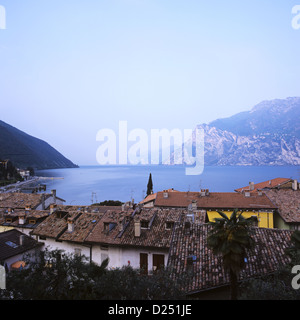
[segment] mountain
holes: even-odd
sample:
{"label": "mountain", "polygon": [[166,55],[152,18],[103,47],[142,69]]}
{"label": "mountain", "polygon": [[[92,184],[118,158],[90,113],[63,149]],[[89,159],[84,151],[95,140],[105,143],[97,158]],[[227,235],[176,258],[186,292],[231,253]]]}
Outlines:
{"label": "mountain", "polygon": [[[279,100],[264,101],[253,107],[250,111],[239,113],[231,117],[222,119],[218,119],[208,124],[201,124],[196,127],[204,130],[204,161],[205,165],[254,165],[258,166],[263,165],[300,165],[300,98],[296,97]],[[193,134],[193,139],[185,143],[184,158],[186,164],[192,164],[192,158],[188,157],[186,151],[195,146],[195,139]],[[177,152],[183,152],[179,148],[171,157],[171,164]]]}
{"label": "mountain", "polygon": [[0,159],[10,159],[13,164],[17,167],[23,168],[32,167],[36,169],[72,168],[78,167],[73,163],[67,159],[50,145],[44,141],[27,134],[0,120]]}
{"label": "mountain", "polygon": [[231,117],[213,121],[208,124],[221,130],[225,130],[241,136],[250,136],[262,134],[286,134],[294,136],[300,139],[300,97],[292,97],[285,99],[277,99],[268,101],[264,101],[253,107],[250,111],[239,113]]}

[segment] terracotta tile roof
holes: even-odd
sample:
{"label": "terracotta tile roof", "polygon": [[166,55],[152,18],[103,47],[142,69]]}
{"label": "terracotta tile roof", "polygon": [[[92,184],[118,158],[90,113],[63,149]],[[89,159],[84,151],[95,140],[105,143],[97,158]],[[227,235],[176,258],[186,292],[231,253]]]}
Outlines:
{"label": "terracotta tile roof", "polygon": [[[157,196],[157,193],[154,193],[149,195],[144,199],[138,204],[144,204],[155,200]],[[176,190],[173,189],[173,188],[169,188],[171,189],[168,189],[160,192],[169,192],[167,193],[174,192],[180,192]]]}
{"label": "terracotta tile roof", "polygon": [[119,223],[126,229],[127,225],[132,217],[133,210],[124,211],[120,210],[108,210],[103,214],[102,218],[96,225],[87,237],[85,242],[89,242],[107,244],[116,245],[120,243],[120,238],[117,236],[123,233],[120,229]]}
{"label": "terracotta tile roof", "polygon": [[81,214],[81,212],[72,212],[56,211],[56,212],[50,215],[43,221],[32,231],[32,235],[37,235],[39,236],[53,238],[58,239],[67,228],[67,219],[70,218],[75,218]]}
{"label": "terracotta tile roof", "polygon": [[[252,191],[255,191],[267,188],[276,188],[281,186],[289,182],[290,182],[294,181],[292,179],[284,178],[277,178],[273,179],[262,182],[255,184],[254,185],[254,190]],[[239,188],[235,190],[237,192],[250,191],[250,187],[249,185],[242,188]]]}
{"label": "terracotta tile roof", "polygon": [[108,210],[121,210],[122,207],[120,206],[96,206],[98,205],[85,206],[73,205],[75,206],[69,205],[58,205],[57,208],[58,210],[67,211],[77,211],[93,213],[104,213]]}
{"label": "terracotta tile roof", "polygon": [[32,208],[34,208],[38,206],[42,201],[42,195],[40,194],[35,194],[15,193],[4,193],[0,194],[0,207],[3,208],[17,208],[24,209],[26,205],[30,204]]}
{"label": "terracotta tile roof", "polygon": [[[33,210],[15,209],[10,212],[6,209],[2,209],[1,211],[0,209],[0,225],[4,225],[8,226],[9,225],[13,227],[35,228],[40,222],[48,216],[49,216],[50,211],[40,210]],[[20,225],[19,222],[19,217],[21,217],[24,219],[24,223]],[[7,223],[7,219],[11,219],[12,221],[11,223]]]}
{"label": "terracotta tile roof", "polygon": [[265,190],[266,194],[274,204],[278,207],[278,211],[283,220],[288,223],[300,223],[300,190],[295,191],[290,189],[281,189],[277,190],[275,189]]}
{"label": "terracotta tile roof", "polygon": [[[18,255],[35,248],[43,245],[43,243],[39,243],[39,242],[24,234],[15,229],[13,229],[8,231],[0,233],[0,261],[2,261],[11,257]],[[20,243],[20,239],[21,235],[23,238],[23,244]]]}
{"label": "terracotta tile roof", "polygon": [[168,193],[168,197],[165,199],[163,192],[158,192],[155,203],[155,207],[175,207],[186,208],[194,201],[198,202],[196,207],[206,209],[230,209],[234,208],[245,209],[275,209],[276,207],[270,200],[266,195],[251,194],[249,198],[240,193],[234,192],[229,193],[223,192],[211,192],[205,196],[201,196],[199,192],[178,192]]}
{"label": "terracotta tile roof", "polygon": [[148,195],[146,198],[139,202],[139,204],[144,204],[155,200],[157,195],[157,193],[153,193],[153,194]]}
{"label": "terracotta tile roof", "polygon": [[[52,197],[52,194],[48,194],[44,193],[38,194],[16,193],[0,193],[0,208],[10,208],[21,209],[25,209],[26,205],[30,205],[32,209],[34,209],[43,202],[43,196],[45,201],[48,197]],[[61,198],[55,197],[59,199]],[[63,202],[64,200],[61,199]]]}
{"label": "terracotta tile roof", "polygon": [[[169,249],[172,233],[175,222],[179,220],[184,211],[180,209],[169,209],[145,208],[139,209],[138,207],[135,211],[121,212],[112,211],[105,214],[86,239],[87,242],[94,243],[98,243],[122,246],[145,247],[150,247]],[[138,219],[141,223],[141,233],[139,237],[135,237],[135,219]]]}
{"label": "terracotta tile roof", "polygon": [[83,242],[99,221],[101,219],[102,215],[97,213],[83,213],[79,216],[76,216],[76,214],[73,218],[74,228],[72,232],[69,232],[68,229],[58,238],[59,240],[70,241],[79,242]]}
{"label": "terracotta tile roof", "polygon": [[183,213],[183,210],[173,209],[164,209],[164,210],[150,208],[152,209],[144,209],[139,213],[137,213],[134,217],[140,219],[140,221],[148,221],[148,228],[141,228],[141,233],[140,237],[135,237],[134,230],[134,221],[131,222],[123,236],[122,236],[120,244],[128,246],[153,247],[160,248],[169,248],[172,237],[173,232],[173,228],[176,222],[178,222],[180,218]]}
{"label": "terracotta tile roof", "polygon": [[[168,262],[168,266],[172,267],[174,278],[189,271],[192,271],[192,276],[186,286],[186,292],[190,294],[211,289],[229,284],[229,278],[227,274],[224,270],[221,256],[214,255],[207,245],[207,240],[208,232],[211,226],[207,224],[191,224],[189,229],[185,229],[185,223],[181,222],[176,224]],[[240,280],[274,272],[279,266],[285,264],[289,261],[287,256],[284,253],[285,248],[290,247],[290,237],[292,232],[288,230],[253,228],[253,237],[256,243],[256,247],[248,252],[246,267],[240,274]]]}

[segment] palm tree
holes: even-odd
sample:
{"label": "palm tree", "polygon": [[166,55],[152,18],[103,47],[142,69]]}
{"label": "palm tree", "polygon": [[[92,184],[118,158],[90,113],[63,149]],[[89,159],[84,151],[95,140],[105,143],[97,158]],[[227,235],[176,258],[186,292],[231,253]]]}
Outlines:
{"label": "palm tree", "polygon": [[207,241],[208,241],[208,246],[212,249],[214,254],[221,254],[223,259],[224,268],[229,274],[231,285],[231,300],[237,300],[238,281],[238,277],[241,270],[245,267],[246,249],[250,249],[254,245],[254,241],[250,234],[249,226],[254,222],[252,217],[247,219],[242,216],[242,212],[237,209],[235,209],[229,219],[226,214],[220,211],[216,211],[220,214],[221,218],[216,218],[214,222],[208,223],[213,226],[209,233]]}
{"label": "palm tree", "polygon": [[296,230],[292,233],[291,238],[291,246],[285,250],[285,252],[291,259],[291,263],[292,265],[296,265],[300,263],[300,231],[298,230]]}

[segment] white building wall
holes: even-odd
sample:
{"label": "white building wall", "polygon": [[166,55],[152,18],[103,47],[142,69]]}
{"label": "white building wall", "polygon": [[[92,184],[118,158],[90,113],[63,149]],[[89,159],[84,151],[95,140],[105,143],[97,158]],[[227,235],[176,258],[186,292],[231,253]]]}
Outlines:
{"label": "white building wall", "polygon": [[115,268],[121,268],[129,265],[135,269],[140,269],[140,253],[146,253],[148,256],[148,271],[153,271],[153,255],[156,254],[164,255],[164,262],[165,266],[167,265],[168,255],[168,250],[161,250],[157,249],[155,250],[139,248],[128,248],[116,247],[108,246],[106,249],[98,244],[97,245],[93,245],[92,250],[92,261],[100,265],[107,256],[109,259],[109,263],[108,268],[114,269]]}
{"label": "white building wall", "polygon": [[33,261],[34,261],[36,254],[41,250],[43,250],[43,248],[39,247],[40,248],[35,248],[26,252],[27,253],[21,253],[23,254],[16,255],[5,260],[5,262],[10,270],[12,264],[18,261],[22,261],[24,258],[24,256],[28,257],[32,257],[28,260]]}
{"label": "white building wall", "polygon": [[[64,203],[63,201],[56,197],[54,200],[54,197],[52,195],[50,196],[46,199],[45,200],[45,205],[44,203],[45,208],[47,208],[52,204],[63,205]],[[36,208],[36,210],[43,210],[43,205],[41,202]]]}
{"label": "white building wall", "polygon": [[90,258],[90,247],[75,243],[65,241],[59,242],[52,238],[46,238],[46,240],[41,240],[43,239],[38,238],[38,241],[45,243],[44,248],[46,248],[49,250],[62,250],[66,252],[66,253],[73,254],[77,253],[77,249],[81,250],[80,251],[80,254],[86,256],[89,260]]}

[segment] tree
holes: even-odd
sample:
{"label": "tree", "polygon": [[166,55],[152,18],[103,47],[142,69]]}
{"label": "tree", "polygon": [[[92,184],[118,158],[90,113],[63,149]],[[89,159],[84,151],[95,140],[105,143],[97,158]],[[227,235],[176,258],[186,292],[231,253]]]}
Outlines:
{"label": "tree", "polygon": [[13,271],[9,271],[7,278],[7,288],[6,292],[1,294],[3,299],[39,300],[64,300],[95,299],[94,288],[94,284],[107,270],[108,261],[106,260],[99,266],[93,263],[89,263],[87,257],[66,253],[61,250],[55,250],[51,251],[47,249],[45,251],[41,251],[34,261],[29,256],[25,258],[26,266],[23,270]]}
{"label": "tree", "polygon": [[285,252],[291,259],[291,265],[295,265],[300,263],[300,232],[299,230],[295,230],[292,234],[291,237],[291,241],[292,245],[288,248],[285,251]]}
{"label": "tree", "polygon": [[147,186],[147,196],[153,193],[153,186],[152,177],[151,173],[150,173]]}
{"label": "tree", "polygon": [[108,258],[100,266],[89,261],[87,257],[67,253],[61,250],[55,250],[51,251],[46,248],[45,251],[40,252],[35,261],[25,258],[26,267],[21,270],[11,271],[7,274],[6,290],[0,290],[0,299],[15,300],[119,300],[141,300],[180,299],[184,298],[184,292],[185,274],[174,281],[171,276],[171,270],[167,269],[162,269],[150,275],[145,275],[138,269],[134,269],[129,266],[113,269],[107,269],[108,263]]}
{"label": "tree", "polygon": [[231,285],[231,300],[237,300],[238,281],[238,277],[241,270],[245,267],[246,249],[250,249],[254,245],[254,241],[250,234],[249,226],[252,225],[253,219],[252,217],[247,219],[243,217],[241,212],[237,209],[235,209],[229,219],[223,212],[219,211],[218,212],[222,218],[216,218],[214,222],[209,222],[212,227],[209,233],[208,238],[208,246],[212,249],[214,254],[221,254],[223,259],[224,268],[229,274]]}

